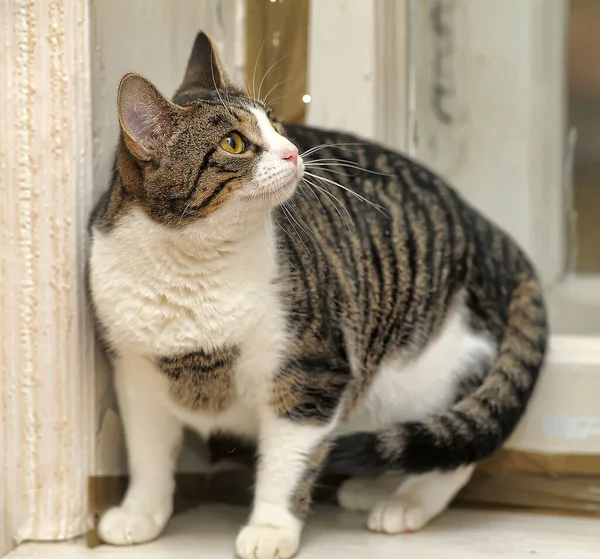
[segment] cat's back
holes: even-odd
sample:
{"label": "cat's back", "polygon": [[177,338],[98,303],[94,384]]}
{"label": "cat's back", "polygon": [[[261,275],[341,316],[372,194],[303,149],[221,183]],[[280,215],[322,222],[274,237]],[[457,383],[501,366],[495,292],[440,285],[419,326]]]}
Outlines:
{"label": "cat's back", "polygon": [[376,142],[359,137],[349,133],[300,125],[286,125],[286,132],[291,141],[297,146],[309,173],[314,173],[343,184],[347,183],[353,186],[353,191],[359,194],[371,193],[371,201],[386,205],[386,196],[408,188],[418,190],[425,194],[434,190],[442,190],[456,193],[442,177],[417,160]]}
{"label": "cat's back", "polygon": [[[415,159],[376,143],[350,134],[298,125],[287,125],[286,130],[289,137],[298,147],[305,164],[304,178],[293,201],[292,209],[296,208],[300,218],[309,226],[313,223],[328,230],[326,237],[337,243],[341,237],[356,241],[365,240],[386,244],[395,243],[405,231],[408,235],[408,242],[432,243],[447,235],[467,233],[474,228],[495,228],[472,207],[439,175]],[[307,233],[295,223],[301,235]]]}
{"label": "cat's back", "polygon": [[[320,330],[325,337],[333,325],[340,323],[361,337],[366,358],[382,359],[391,348],[415,343],[420,347],[436,332],[452,307],[469,293],[467,304],[475,316],[485,317],[479,326],[486,331],[490,322],[500,322],[506,311],[506,296],[511,290],[517,268],[530,268],[526,258],[513,239],[468,204],[443,178],[413,159],[374,143],[346,134],[300,126],[287,126],[288,137],[304,152],[305,169],[304,182],[288,207],[279,211],[277,218],[281,230],[280,241],[292,266],[291,298],[300,314],[316,317],[307,322],[307,330]],[[500,327],[493,335],[502,335]]]}
{"label": "cat's back", "polygon": [[[288,136],[298,147],[305,164],[304,177],[288,211],[278,210],[278,217],[289,240],[290,232],[302,238],[302,245],[306,248],[313,237],[318,245],[356,244],[368,256],[377,258],[377,250],[383,251],[382,256],[393,256],[388,252],[397,249],[419,258],[425,253],[437,252],[442,261],[462,259],[469,244],[484,239],[489,243],[495,239],[512,247],[514,257],[521,258],[521,253],[513,239],[473,207],[440,175],[415,159],[371,141],[347,133],[289,124],[286,128]],[[424,263],[430,268],[436,264],[430,260]]]}

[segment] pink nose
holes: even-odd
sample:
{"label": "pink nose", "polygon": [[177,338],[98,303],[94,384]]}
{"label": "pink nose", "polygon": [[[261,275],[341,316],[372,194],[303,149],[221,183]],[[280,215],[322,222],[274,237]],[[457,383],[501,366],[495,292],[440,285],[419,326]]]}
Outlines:
{"label": "pink nose", "polygon": [[298,150],[295,146],[291,145],[284,149],[281,155],[283,160],[289,161],[295,165],[297,165],[298,157]]}

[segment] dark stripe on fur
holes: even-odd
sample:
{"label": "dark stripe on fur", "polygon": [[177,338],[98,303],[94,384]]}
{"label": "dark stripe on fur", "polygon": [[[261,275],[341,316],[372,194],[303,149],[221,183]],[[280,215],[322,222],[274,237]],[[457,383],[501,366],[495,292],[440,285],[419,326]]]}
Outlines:
{"label": "dark stripe on fur", "polygon": [[191,206],[191,208],[198,210],[204,209],[211,205],[214,200],[224,189],[224,188],[238,177],[234,176],[226,179],[219,182],[216,188],[199,204]]}
{"label": "dark stripe on fur", "polygon": [[[500,447],[513,431],[522,415],[534,387],[545,356],[547,329],[545,321],[524,316],[523,309],[543,308],[538,281],[530,274],[521,276],[510,296],[508,320],[497,358],[480,386],[445,413],[422,422],[403,423],[376,433],[362,433],[345,436],[335,441],[327,463],[327,472],[366,476],[377,476],[390,469],[409,474],[418,474],[433,470],[449,470],[485,459]],[[459,431],[451,427],[457,420],[466,427]]]}

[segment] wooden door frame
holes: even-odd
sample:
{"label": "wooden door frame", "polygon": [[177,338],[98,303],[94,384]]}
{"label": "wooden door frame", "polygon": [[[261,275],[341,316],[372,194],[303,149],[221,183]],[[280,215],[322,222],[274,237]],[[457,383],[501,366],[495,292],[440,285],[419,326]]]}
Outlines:
{"label": "wooden door frame", "polygon": [[3,211],[0,226],[0,280],[2,287],[0,314],[1,365],[0,390],[0,556],[24,540],[55,540],[71,538],[84,532],[88,523],[87,480],[91,465],[94,399],[93,335],[87,311],[84,272],[87,217],[91,208],[92,180],[91,83],[91,55],[89,45],[89,12],[87,0],[63,0],[49,3],[30,0],[5,0],[0,6],[0,30],[6,39],[0,53],[0,159],[8,163],[0,167],[0,195]]}
{"label": "wooden door frame", "polygon": [[410,58],[409,31],[412,0],[330,0],[322,2],[312,0],[310,7],[309,53],[309,92],[312,99],[309,105],[307,119],[308,124],[326,128],[334,128],[356,133],[363,137],[375,139],[396,149],[411,151],[410,137],[413,99]]}

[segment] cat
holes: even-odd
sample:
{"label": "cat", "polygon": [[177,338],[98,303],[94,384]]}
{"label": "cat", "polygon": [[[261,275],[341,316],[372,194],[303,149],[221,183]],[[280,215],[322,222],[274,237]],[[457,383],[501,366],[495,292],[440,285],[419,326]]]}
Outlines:
{"label": "cat", "polygon": [[546,355],[547,327],[543,294],[532,264],[511,237],[485,219],[437,175],[410,158],[354,136],[297,125],[283,127],[269,107],[229,81],[211,39],[201,32],[196,39],[182,85],[170,102],[144,77],[130,73],[120,81],[117,111],[121,129],[111,186],[96,206],[91,219],[90,290],[99,333],[112,362],[128,449],[130,484],[122,504],[104,513],[97,530],[105,542],[118,545],[141,543],[159,536],[171,516],[175,465],[184,426],[206,437],[222,432],[259,444],[253,510],[235,545],[239,557],[289,559],[297,552],[315,481],[324,471],[351,476],[339,489],[338,500],[347,509],[369,512],[369,529],[392,534],[419,529],[442,511],[469,479],[476,463],[498,450],[517,425],[530,398]]}

